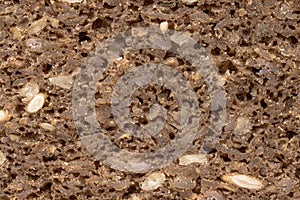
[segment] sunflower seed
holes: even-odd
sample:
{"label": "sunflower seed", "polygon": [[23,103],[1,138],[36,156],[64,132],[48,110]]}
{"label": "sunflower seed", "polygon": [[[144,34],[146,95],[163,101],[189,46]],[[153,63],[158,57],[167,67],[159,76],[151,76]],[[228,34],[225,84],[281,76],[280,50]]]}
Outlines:
{"label": "sunflower seed", "polygon": [[40,123],[39,126],[44,129],[47,130],[52,131],[56,128],[54,126],[48,123]]}
{"label": "sunflower seed", "polygon": [[34,113],[41,109],[43,107],[45,99],[45,95],[40,93],[40,94],[35,95],[29,103],[26,110],[30,113]]}
{"label": "sunflower seed", "polygon": [[208,162],[206,156],[201,154],[193,154],[189,155],[185,155],[180,157],[179,160],[179,165],[188,165],[193,163],[197,163],[204,164]]}
{"label": "sunflower seed", "polygon": [[249,189],[258,190],[262,188],[263,186],[263,182],[253,177],[247,175],[239,174],[230,174],[228,175],[223,175],[221,178],[222,180],[231,184],[234,184],[240,187]]}

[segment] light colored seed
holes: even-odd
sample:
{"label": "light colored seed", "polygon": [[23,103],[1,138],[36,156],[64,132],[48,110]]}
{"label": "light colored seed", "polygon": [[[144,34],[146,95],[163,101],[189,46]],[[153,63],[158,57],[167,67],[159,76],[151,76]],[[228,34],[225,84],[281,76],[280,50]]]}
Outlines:
{"label": "light colored seed", "polygon": [[71,88],[73,83],[73,79],[72,76],[68,75],[70,76],[60,76],[49,78],[50,83],[54,85],[58,86],[65,89],[69,89]]}
{"label": "light colored seed", "polygon": [[239,117],[236,121],[236,122],[235,126],[236,125],[234,129],[234,133],[238,135],[243,135],[247,134],[250,130],[251,128],[251,124],[249,119],[245,117]]}
{"label": "light colored seed", "polygon": [[263,186],[263,182],[253,177],[247,175],[239,174],[230,174],[228,175],[224,175],[220,178],[224,181],[231,184],[234,184],[240,187],[249,189],[258,190],[262,188]]}
{"label": "light colored seed", "polygon": [[241,8],[241,10],[240,8],[238,12],[240,17],[242,17],[246,15],[247,13],[247,11],[243,8]]}
{"label": "light colored seed", "polygon": [[59,27],[59,20],[55,18],[49,17],[48,18],[49,22],[52,27],[57,28]]}
{"label": "light colored seed", "polygon": [[43,29],[47,26],[47,17],[42,17],[42,18],[33,22],[30,26],[28,30],[29,30],[29,34],[37,34]]}
{"label": "light colored seed", "polygon": [[164,60],[164,64],[169,65],[167,66],[175,67],[179,65],[178,59],[175,57],[169,57]]}
{"label": "light colored seed", "polygon": [[9,115],[8,111],[4,110],[0,110],[0,123],[3,122],[5,122],[9,120],[10,119],[10,115]]}
{"label": "light colored seed", "polygon": [[160,24],[160,29],[163,34],[165,34],[167,32],[168,28],[168,22],[166,21],[162,22]]}
{"label": "light colored seed", "polygon": [[20,140],[20,135],[17,135],[11,134],[7,137],[9,137],[9,139],[15,142],[19,142]]}
{"label": "light colored seed", "polygon": [[24,36],[24,29],[23,29],[19,27],[12,27],[10,30],[14,39],[21,40]]}
{"label": "light colored seed", "polygon": [[20,95],[29,99],[30,99],[35,96],[35,95],[39,93],[39,85],[35,82],[29,82],[21,89],[20,94]]}
{"label": "light colored seed", "polygon": [[84,0],[61,0],[61,2],[74,3],[80,3]]}
{"label": "light colored seed", "polygon": [[170,185],[172,188],[176,188],[186,190],[188,189],[191,190],[196,186],[196,182],[195,181],[190,179],[183,176],[176,176],[170,183]]}
{"label": "light colored seed", "polygon": [[134,194],[130,196],[129,200],[143,200],[135,194]]}
{"label": "light colored seed", "polygon": [[224,196],[220,193],[216,191],[207,191],[205,194],[206,199],[205,197],[205,199],[210,200],[208,199],[217,200],[223,200],[225,199]]}
{"label": "light colored seed", "polygon": [[45,95],[40,93],[40,94],[35,95],[29,103],[26,110],[30,113],[34,113],[41,109],[43,107],[45,100]]}
{"label": "light colored seed", "polygon": [[179,158],[179,165],[188,165],[193,163],[197,163],[204,164],[208,163],[208,161],[206,155],[200,154],[192,154],[190,155],[184,155],[180,157]]}
{"label": "light colored seed", "polygon": [[4,154],[2,154],[4,153],[0,151],[0,165],[1,165],[5,162],[6,158]]}
{"label": "light colored seed", "polygon": [[47,130],[52,131],[56,128],[54,126],[48,123],[40,123],[39,126],[44,129]]}
{"label": "light colored seed", "polygon": [[43,41],[40,39],[31,38],[27,40],[26,41],[27,48],[28,46],[30,50],[35,52],[39,52],[43,50]]}
{"label": "light colored seed", "polygon": [[159,172],[155,172],[153,173],[147,177],[146,177],[141,186],[141,189],[148,191],[149,190],[154,190],[160,187],[162,184],[166,179],[164,174]]}
{"label": "light colored seed", "polygon": [[191,5],[195,4],[198,0],[182,0],[183,3],[187,5]]}

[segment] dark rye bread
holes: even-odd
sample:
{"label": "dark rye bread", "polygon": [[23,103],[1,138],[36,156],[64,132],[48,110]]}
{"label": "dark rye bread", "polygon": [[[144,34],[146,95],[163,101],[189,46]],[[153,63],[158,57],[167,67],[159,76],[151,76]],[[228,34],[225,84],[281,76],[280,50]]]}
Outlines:
{"label": "dark rye bread", "polygon": [[[30,1],[24,0],[0,0],[0,186],[0,200],[21,199],[187,199],[300,199],[300,98],[299,94],[300,90],[300,2],[296,0],[277,1],[269,0],[250,0],[244,1],[218,0],[143,0],[131,1],[127,0],[79,1],[73,4],[71,0]],[[111,168],[96,160],[83,146],[77,133],[72,115],[72,82],[85,59],[98,43],[133,27],[158,25],[166,20],[170,29],[190,33],[210,54],[224,80],[227,100],[227,118],[219,142],[207,156],[207,163],[198,163],[186,165],[179,165],[178,161],[155,172],[165,174],[165,181],[156,189],[148,191],[142,184],[152,172],[140,174],[123,172]],[[151,151],[170,142],[177,132],[176,127],[171,120],[167,121],[162,138],[157,141],[141,141],[127,136],[118,141],[121,131],[112,122],[109,100],[113,86],[126,69],[154,61],[171,66],[182,72],[191,83],[197,95],[201,112],[200,126],[205,126],[209,121],[209,113],[203,105],[208,100],[203,80],[195,78],[194,69],[187,61],[176,55],[158,50],[139,50],[126,53],[124,60],[114,62],[107,71],[105,80],[100,80],[96,100],[97,118],[103,129],[107,130],[109,138],[121,148],[131,151]],[[142,115],[156,101],[168,109],[171,116],[178,111],[178,106],[169,89],[155,84],[150,85],[134,92],[131,114],[141,125],[149,123]],[[222,176],[235,173],[247,175],[263,182],[263,188],[256,190],[243,188],[229,182]],[[42,93],[45,101],[42,108],[36,112],[28,113],[28,105],[32,97],[24,90],[30,83],[31,93]],[[196,139],[187,154],[194,154],[198,152],[203,138]],[[65,79],[56,81],[51,78],[63,75]]]}

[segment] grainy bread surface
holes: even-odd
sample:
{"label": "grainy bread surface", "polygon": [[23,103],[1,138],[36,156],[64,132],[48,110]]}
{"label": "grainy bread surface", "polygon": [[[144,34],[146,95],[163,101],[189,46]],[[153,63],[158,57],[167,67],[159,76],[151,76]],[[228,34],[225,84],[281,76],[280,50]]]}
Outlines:
{"label": "grainy bread surface", "polygon": [[[136,1],[105,0],[101,1],[85,0],[44,0],[38,1],[16,0],[0,1],[0,200],[21,199],[194,199],[300,199],[300,44],[300,3],[296,0],[277,1],[263,0],[231,1],[227,0],[140,0]],[[96,160],[82,144],[76,130],[72,114],[72,86],[79,69],[84,61],[97,44],[133,27],[157,26],[166,21],[170,29],[188,34],[203,46],[216,64],[224,82],[227,100],[227,119],[222,131],[220,141],[206,157],[184,157],[170,165],[154,172],[136,174],[118,171],[107,166]],[[171,119],[178,114],[179,107],[171,90],[161,85],[153,84],[135,91],[132,98],[131,111],[132,118],[142,124],[148,124],[147,113],[154,102],[163,105],[168,111],[168,119],[159,140],[141,140],[122,134],[122,130],[114,123],[109,104],[112,91],[119,77],[130,69],[139,65],[153,62],[166,64],[181,72],[191,84],[198,98],[201,116],[199,120],[201,126],[206,126],[209,122],[208,99],[205,83],[188,62],[177,55],[159,50],[138,50],[126,53],[123,58],[112,63],[99,83],[95,94],[97,118],[102,128],[107,131],[107,136],[120,148],[138,152],[152,151],[170,142],[177,132],[177,124]],[[198,154],[203,137],[196,138],[186,155]],[[188,159],[198,159],[198,163],[189,163]],[[149,184],[152,178],[157,185]],[[247,176],[233,177],[238,174]]]}

